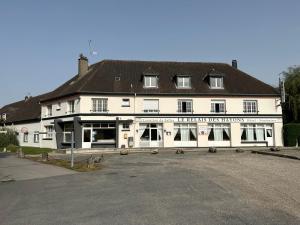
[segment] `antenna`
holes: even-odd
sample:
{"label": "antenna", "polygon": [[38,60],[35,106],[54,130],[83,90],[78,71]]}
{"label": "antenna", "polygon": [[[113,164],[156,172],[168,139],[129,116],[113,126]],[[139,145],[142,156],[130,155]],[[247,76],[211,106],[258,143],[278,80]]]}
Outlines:
{"label": "antenna", "polygon": [[89,40],[88,43],[89,43],[89,47],[90,55],[93,56],[98,54],[98,52],[94,50],[93,51],[92,44],[92,40]]}

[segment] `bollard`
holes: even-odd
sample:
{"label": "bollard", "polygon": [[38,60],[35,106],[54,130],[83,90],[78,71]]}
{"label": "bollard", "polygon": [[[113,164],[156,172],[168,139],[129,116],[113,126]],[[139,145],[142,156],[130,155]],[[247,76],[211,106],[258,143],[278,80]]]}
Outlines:
{"label": "bollard", "polygon": [[49,157],[47,152],[43,152],[42,155],[42,161],[46,161],[45,162],[49,160]]}
{"label": "bollard", "polygon": [[25,156],[24,152],[23,152],[22,148],[19,148],[17,152],[17,157],[20,158],[24,158]]}
{"label": "bollard", "polygon": [[208,152],[211,153],[216,153],[217,151],[218,150],[214,147],[209,147],[209,148]]}
{"label": "bollard", "polygon": [[128,149],[123,149],[120,151],[120,155],[128,155],[129,153]]}

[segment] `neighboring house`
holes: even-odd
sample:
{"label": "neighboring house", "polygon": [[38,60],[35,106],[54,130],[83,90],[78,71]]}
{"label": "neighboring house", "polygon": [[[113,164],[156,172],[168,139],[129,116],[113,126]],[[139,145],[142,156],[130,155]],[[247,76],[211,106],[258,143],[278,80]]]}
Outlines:
{"label": "neighboring house", "polygon": [[[27,128],[29,134],[38,130],[46,133],[41,135],[39,143],[42,147],[70,148],[73,131],[76,148],[99,148],[110,147],[114,148],[165,147],[199,147],[218,146],[227,147],[250,146],[282,146],[282,113],[280,101],[280,94],[272,87],[237,69],[237,63],[234,59],[232,65],[220,63],[134,61],[110,60],[104,60],[89,67],[87,58],[81,55],[78,62],[78,74],[70,80],[50,93],[17,103],[6,106],[1,109],[0,113],[6,113],[9,124],[14,124],[20,134],[20,128]],[[15,104],[28,104],[32,100],[35,106],[30,111],[35,113],[34,122],[28,124],[22,116],[26,107],[18,107],[12,111],[7,110]],[[20,138],[22,146],[29,143],[24,142]],[[10,114],[17,115],[10,118]]]}

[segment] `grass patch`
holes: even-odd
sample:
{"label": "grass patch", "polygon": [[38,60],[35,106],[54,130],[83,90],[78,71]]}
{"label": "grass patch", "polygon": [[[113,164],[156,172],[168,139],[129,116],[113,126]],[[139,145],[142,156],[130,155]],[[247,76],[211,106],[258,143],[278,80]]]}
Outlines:
{"label": "grass patch", "polygon": [[74,166],[72,169],[69,160],[57,159],[50,158],[48,161],[42,161],[41,157],[25,157],[28,159],[36,161],[42,163],[53,165],[69,169],[74,170],[78,172],[88,172],[102,169],[104,167],[100,163],[96,164],[95,165],[93,168],[89,168],[87,167],[87,163],[84,161],[78,162],[74,162]]}
{"label": "grass patch", "polygon": [[31,147],[23,147],[25,146],[21,147],[24,153],[27,154],[34,155],[41,154],[46,152],[48,153],[53,151],[54,149],[47,148]]}

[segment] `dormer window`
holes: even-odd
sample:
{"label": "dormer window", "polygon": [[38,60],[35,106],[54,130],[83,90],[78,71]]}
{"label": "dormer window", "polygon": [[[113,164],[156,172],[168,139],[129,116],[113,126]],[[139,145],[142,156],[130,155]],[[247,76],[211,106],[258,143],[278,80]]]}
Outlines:
{"label": "dormer window", "polygon": [[177,76],[177,88],[191,88],[191,77],[187,76]]}
{"label": "dormer window", "polygon": [[158,86],[158,77],[156,76],[150,75],[152,76],[148,75],[146,76],[144,76],[144,87],[147,88],[157,88]]}
{"label": "dormer window", "polygon": [[209,79],[210,88],[213,89],[223,89],[224,87],[223,76],[218,77],[216,76],[211,76]]}

